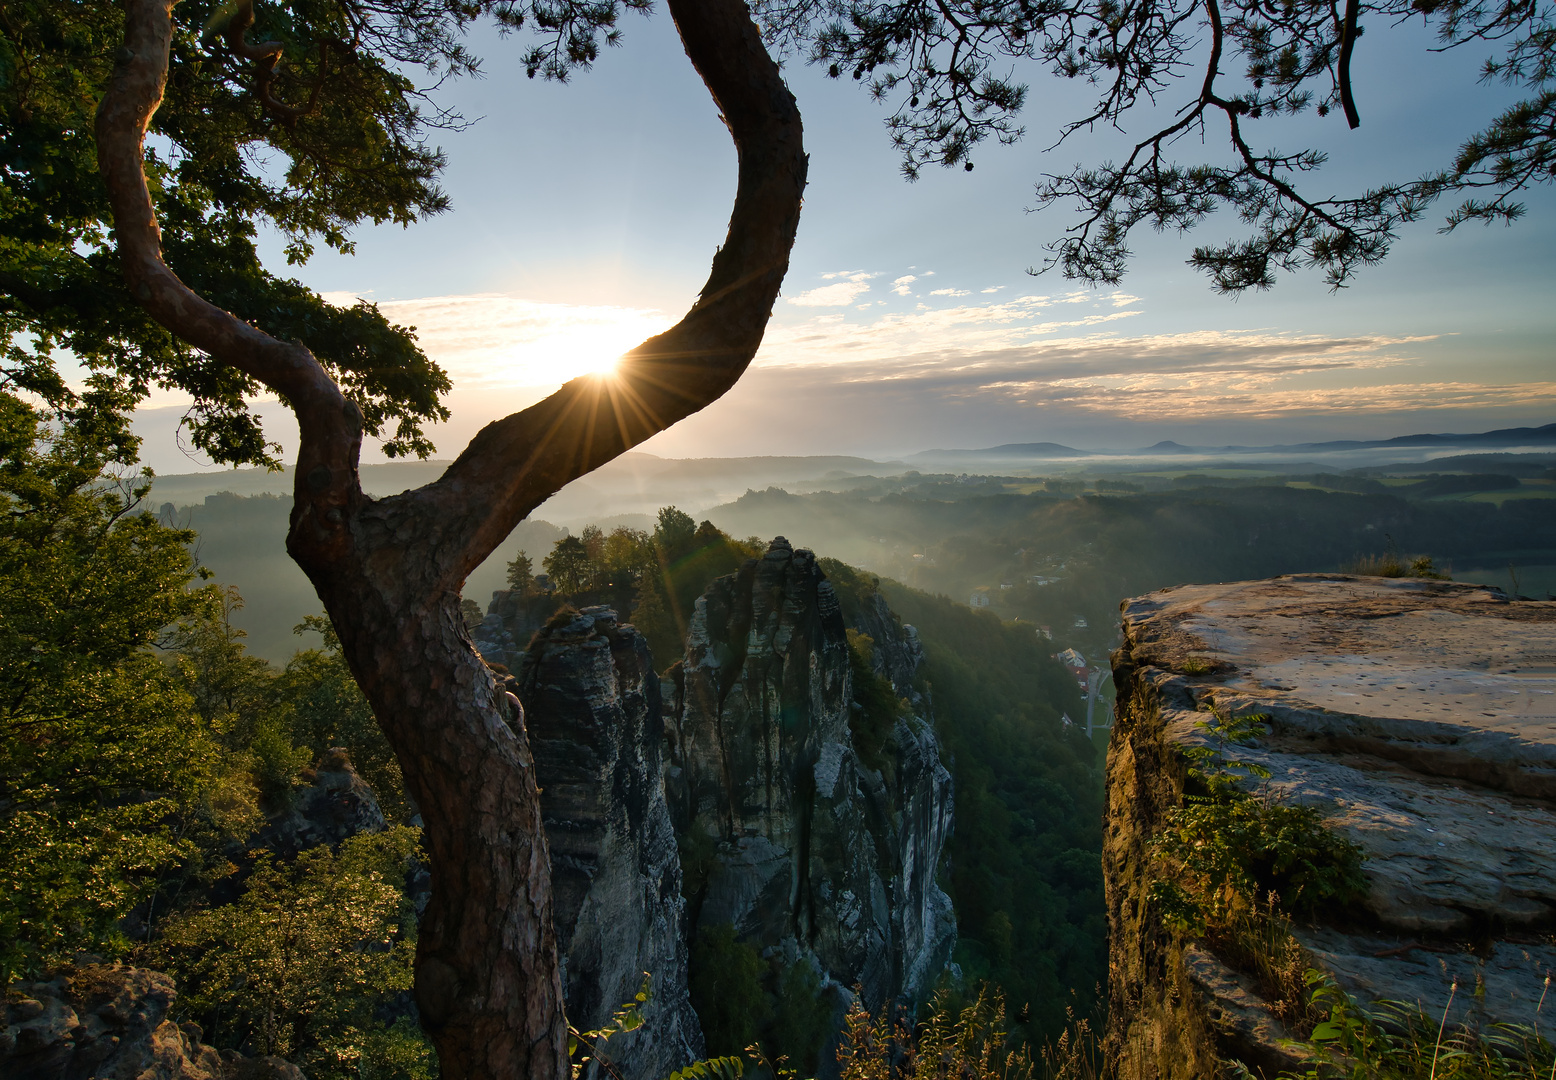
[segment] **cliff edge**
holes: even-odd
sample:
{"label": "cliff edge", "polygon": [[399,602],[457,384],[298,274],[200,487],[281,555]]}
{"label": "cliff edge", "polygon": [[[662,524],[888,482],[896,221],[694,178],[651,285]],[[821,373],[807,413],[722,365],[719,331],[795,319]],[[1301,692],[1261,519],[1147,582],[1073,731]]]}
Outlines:
{"label": "cliff edge", "polygon": [[1453,999],[1449,1025],[1533,1024],[1546,979],[1556,962],[1556,602],[1513,601],[1494,588],[1438,581],[1296,574],[1264,581],[1184,587],[1154,593],[1123,604],[1123,645],[1113,657],[1119,704],[1108,755],[1104,862],[1110,938],[1109,1056],[1122,1078],[1215,1076],[1235,1060],[1266,1077],[1297,1064],[1302,1052],[1281,1040],[1302,1036],[1311,1019],[1274,1000],[1269,971],[1163,902],[1163,837],[1182,824],[1184,807],[1208,804],[1195,765],[1236,756],[1235,785],[1263,807],[1302,808],[1345,848],[1362,856],[1359,881],[1346,895],[1277,921],[1290,933],[1288,969],[1317,968],[1363,1007],[1382,999],[1412,1003],[1437,1018]]}

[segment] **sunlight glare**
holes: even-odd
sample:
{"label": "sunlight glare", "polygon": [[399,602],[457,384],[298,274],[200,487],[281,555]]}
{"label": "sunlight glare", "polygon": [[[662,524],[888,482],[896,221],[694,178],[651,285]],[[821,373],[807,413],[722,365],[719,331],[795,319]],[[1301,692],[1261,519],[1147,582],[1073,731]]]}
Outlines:
{"label": "sunlight glare", "polygon": [[383,303],[382,310],[395,322],[416,327],[418,339],[430,357],[443,366],[462,389],[554,388],[582,375],[612,375],[624,353],[669,327],[674,321],[656,310],[541,303],[503,296],[444,297]]}

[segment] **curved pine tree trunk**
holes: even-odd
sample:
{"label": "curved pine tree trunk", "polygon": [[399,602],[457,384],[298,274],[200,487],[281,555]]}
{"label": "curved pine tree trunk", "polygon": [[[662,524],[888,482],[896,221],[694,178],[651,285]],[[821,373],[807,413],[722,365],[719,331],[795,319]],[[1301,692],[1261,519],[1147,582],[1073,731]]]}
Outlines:
{"label": "curved pine tree trunk", "polygon": [[311,579],[341,639],[343,651],[400,762],[409,792],[422,810],[433,867],[433,892],[422,926],[416,966],[416,993],[423,1021],[438,1050],[445,1080],[565,1080],[569,1075],[547,852],[530,752],[521,730],[510,729],[502,697],[463,629],[458,596],[465,579],[528,513],[561,487],[718,398],[738,380],[756,352],[789,261],[807,172],[799,114],[741,0],[669,0],[683,43],[731,131],[740,163],[731,227],[698,300],[679,324],[628,353],[612,378],[578,378],[538,405],[486,426],[437,482],[381,501],[363,495],[358,474],[363,415],[302,343],[279,341],[195,295],[166,267],[142,164],[145,134],[166,82],[174,0],[128,0],[125,44],[96,120],[98,152],[130,293],[163,325],[195,347],[269,386],[293,406],[302,432],[288,550]]}

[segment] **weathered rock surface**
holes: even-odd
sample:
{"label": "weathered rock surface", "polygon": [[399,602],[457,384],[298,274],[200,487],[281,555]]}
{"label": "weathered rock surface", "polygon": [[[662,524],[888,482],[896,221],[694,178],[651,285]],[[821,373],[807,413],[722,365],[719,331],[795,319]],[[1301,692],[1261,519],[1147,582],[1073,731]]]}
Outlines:
{"label": "weathered rock surface", "polygon": [[915,627],[903,624],[877,590],[866,596],[848,621],[851,628],[870,637],[874,643],[872,665],[875,671],[889,680],[899,696],[908,698],[917,706],[926,707],[914,685],[916,675],[924,660],[924,651]]}
{"label": "weathered rock surface", "polygon": [[[473,644],[488,664],[501,665],[515,673],[523,662],[525,652],[534,635],[543,629],[550,617],[562,603],[562,599],[548,588],[536,588],[526,593],[513,590],[495,590],[483,620],[470,631]],[[581,606],[587,603],[606,603],[608,597],[591,592],[581,597],[573,597],[572,602]]]}
{"label": "weathered rock surface", "polygon": [[702,1030],[688,1000],[681,869],[662,779],[663,720],[659,681],[642,636],[608,609],[595,607],[541,631],[522,659],[518,682],[536,767],[551,858],[555,925],[564,964],[563,977],[569,1022],[583,1031],[603,1027],[621,1004],[632,1001],[646,973],[652,974],[652,993],[642,1029],[610,1038],[604,1051],[625,1080],[657,1080],[703,1056]]}
{"label": "weathered rock surface", "polygon": [[[862,987],[869,1004],[922,996],[948,959],[956,930],[949,900],[934,881],[951,825],[951,783],[929,723],[918,717],[898,721],[887,750],[892,766],[881,772],[863,763],[850,733],[851,677],[844,622],[837,597],[810,553],[778,537],[764,557],[713,583],[697,604],[667,723],[673,750],[669,797],[680,829],[705,836],[717,844],[717,865],[694,900],[697,925],[733,924],[740,936],[790,964],[805,955],[836,985]],[[887,610],[876,614],[877,663],[895,666],[889,676],[908,686],[921,651]]]}
{"label": "weathered rock surface", "polygon": [[1268,717],[1264,736],[1237,757],[1264,765],[1277,796],[1322,810],[1328,825],[1363,848],[1368,894],[1353,910],[1325,912],[1323,924],[1296,928],[1295,935],[1313,960],[1359,1001],[1412,1001],[1438,1016],[1459,980],[1449,1023],[1533,1023],[1545,976],[1556,966],[1556,602],[1511,601],[1496,589],[1447,582],[1298,574],[1266,581],[1167,590],[1124,604],[1124,644],[1113,660],[1120,705],[1108,757],[1108,819],[1104,855],[1110,926],[1110,1049],[1123,1077],[1204,1075],[1211,1057],[1235,1058],[1270,1069],[1291,1063],[1275,1041],[1286,1032],[1258,1015],[1269,1011],[1248,983],[1202,946],[1174,939],[1144,896],[1150,877],[1149,839],[1182,797],[1183,749],[1207,743],[1203,707]]}
{"label": "weathered rock surface", "polygon": [[477,650],[489,664],[500,664],[513,671],[522,659],[522,653],[530,637],[539,629],[541,624],[530,625],[528,608],[512,590],[494,591],[487,613],[482,622],[471,630],[472,641]]}
{"label": "weathered rock surface", "polygon": [[11,985],[4,1002],[5,1027],[0,1028],[0,1076],[14,1080],[306,1080],[301,1070],[277,1058],[248,1059],[229,1051],[224,1054],[201,1042],[201,1032],[196,1025],[178,1026],[166,1017],[176,998],[173,980],[160,972],[114,965],[82,964],[46,981]]}
{"label": "weathered rock surface", "polygon": [[286,811],[270,820],[256,839],[257,846],[267,848],[288,859],[301,851],[325,844],[334,846],[350,836],[386,831],[388,825],[373,791],[354,769],[345,750],[337,747],[327,753],[317,767],[312,782],[296,790]]}

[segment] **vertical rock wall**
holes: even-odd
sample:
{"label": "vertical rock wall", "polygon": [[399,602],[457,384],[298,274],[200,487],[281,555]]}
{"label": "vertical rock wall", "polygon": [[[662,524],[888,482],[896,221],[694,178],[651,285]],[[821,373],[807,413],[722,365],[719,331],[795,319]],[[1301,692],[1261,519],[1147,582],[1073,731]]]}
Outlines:
{"label": "vertical rock wall", "polygon": [[550,847],[556,929],[564,964],[564,988],[569,1022],[582,1031],[602,1027],[621,1004],[632,1001],[646,972],[652,976],[652,995],[641,1030],[611,1038],[605,1050],[619,1074],[629,1080],[655,1080],[703,1056],[702,1032],[687,996],[681,869],[661,776],[662,719],[659,682],[642,636],[605,608],[588,608],[570,620],[557,620],[540,631],[521,660],[519,683]]}
{"label": "vertical rock wall", "polygon": [[[934,881],[951,823],[951,782],[929,724],[917,716],[899,721],[891,739],[892,775],[868,768],[855,750],[848,723],[853,701],[848,650],[840,604],[811,553],[777,538],[764,557],[713,583],[697,604],[668,721],[673,763],[669,793],[682,831],[701,834],[717,845],[716,866],[694,902],[697,925],[732,924],[741,937],[792,963],[800,955],[812,956],[829,979],[846,987],[860,985],[869,1003],[922,996],[948,960],[956,931],[949,901]],[[897,676],[911,682],[913,648],[894,620],[883,620],[879,657],[906,657]]]}
{"label": "vertical rock wall", "polygon": [[[845,626],[838,600],[809,551],[795,551],[781,537],[762,558],[713,583],[698,603],[670,701],[661,701],[660,682],[641,636],[605,607],[553,619],[521,654],[490,631],[513,621],[493,607],[482,653],[513,668],[536,765],[549,842],[569,1020],[580,1029],[601,1026],[651,972],[654,992],[642,1030],[612,1038],[605,1051],[626,1080],[654,1080],[703,1055],[701,1031],[687,994],[687,948],[698,927],[728,923],[778,965],[811,962],[843,995],[861,985],[868,1003],[922,999],[944,968],[955,940],[955,915],[936,878],[952,823],[952,787],[922,701],[911,687],[923,651],[878,596],[856,621],[875,641],[875,667],[916,707],[889,732],[882,771],[861,762],[848,723],[855,704]],[[711,871],[686,903],[676,833],[716,851]]]}

